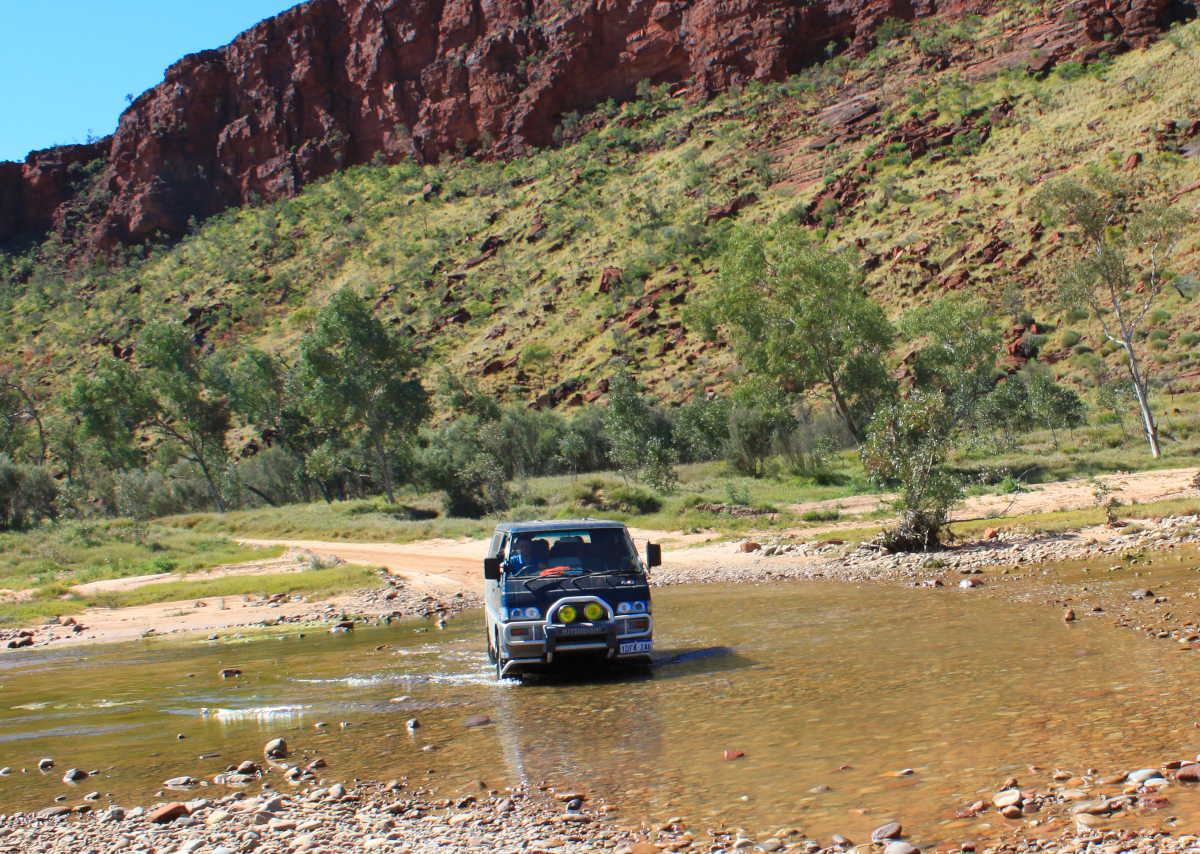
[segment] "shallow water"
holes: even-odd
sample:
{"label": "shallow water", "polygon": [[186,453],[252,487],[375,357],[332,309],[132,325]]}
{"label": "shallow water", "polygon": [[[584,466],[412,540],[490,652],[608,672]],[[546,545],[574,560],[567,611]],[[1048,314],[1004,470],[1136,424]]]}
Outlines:
{"label": "shallow water", "polygon": [[[479,778],[491,787],[542,782],[607,798],[631,821],[685,815],[700,827],[723,824],[759,831],[793,825],[820,839],[838,831],[859,842],[885,819],[900,819],[919,841],[961,840],[997,818],[955,819],[954,809],[991,793],[1010,774],[1029,787],[1049,785],[1027,766],[1107,774],[1197,754],[1200,744],[1191,697],[1197,671],[1195,655],[1090,621],[1065,625],[1055,609],[1010,603],[955,589],[919,590],[828,583],[674,587],[655,593],[657,665],[648,677],[494,684],[485,656],[481,617],[467,614],[440,631],[418,621],[336,635],[262,632],[216,642],[164,639],[0,656],[0,762],[15,772],[0,779],[0,811],[41,810],[61,794],[74,804],[91,790],[126,805],[152,802],[165,779],[184,774],[207,778],[246,758],[259,759],[264,741],[282,735],[296,754],[327,758],[326,781],[407,776],[448,794]],[[1177,787],[1168,791],[1173,806],[1151,819],[1179,818],[1179,829],[1199,827],[1200,795]],[[72,787],[60,781],[70,766],[100,773]],[[463,728],[472,713],[490,716],[490,726]],[[241,668],[245,679],[219,680],[221,667]],[[35,770],[44,755],[58,764],[47,776]],[[403,723],[415,715],[423,725],[411,735]],[[744,759],[724,760],[726,749],[744,751]]]}

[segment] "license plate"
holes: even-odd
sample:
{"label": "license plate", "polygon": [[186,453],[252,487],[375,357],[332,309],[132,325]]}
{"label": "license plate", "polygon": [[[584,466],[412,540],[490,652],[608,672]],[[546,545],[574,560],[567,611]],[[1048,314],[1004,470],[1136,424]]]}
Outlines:
{"label": "license plate", "polygon": [[652,640],[644,640],[642,641],[625,642],[620,644],[620,654],[651,652],[652,648]]}

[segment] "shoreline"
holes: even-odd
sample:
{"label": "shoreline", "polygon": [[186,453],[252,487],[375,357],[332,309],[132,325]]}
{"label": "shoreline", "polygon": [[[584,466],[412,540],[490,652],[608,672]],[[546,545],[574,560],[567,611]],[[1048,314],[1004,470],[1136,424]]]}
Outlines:
{"label": "shoreline", "polygon": [[[663,549],[664,564],[650,574],[651,587],[709,583],[759,583],[795,580],[823,580],[927,587],[1012,588],[1016,582],[1031,580],[1025,572],[1036,565],[1094,563],[1099,574],[1137,565],[1137,555],[1200,547],[1200,515],[1150,519],[1133,524],[1135,532],[1127,534],[1102,525],[1050,534],[1029,534],[1003,528],[989,529],[981,539],[965,541],[932,553],[885,553],[871,543],[847,544],[834,538],[805,542],[792,533],[752,540],[708,542],[709,536],[630,529],[635,536],[663,540],[676,547]],[[294,624],[325,625],[354,617],[366,622],[415,617],[448,617],[483,604],[480,565],[488,540],[430,541],[408,545],[275,540],[242,540],[249,545],[287,547],[290,560],[298,553],[315,560],[377,566],[386,585],[310,602],[306,597],[270,596],[209,597],[115,609],[91,609],[55,623],[0,631],[0,654],[93,643]],[[1170,637],[1186,639],[1188,620],[1175,613]],[[121,579],[123,584],[156,583],[157,576],[144,579]],[[20,649],[4,648],[15,641],[27,644]]]}

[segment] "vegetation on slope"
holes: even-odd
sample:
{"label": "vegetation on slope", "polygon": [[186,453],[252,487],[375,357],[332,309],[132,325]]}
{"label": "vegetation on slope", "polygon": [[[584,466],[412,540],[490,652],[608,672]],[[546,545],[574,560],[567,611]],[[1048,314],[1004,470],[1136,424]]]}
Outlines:
{"label": "vegetation on slope", "polygon": [[[875,52],[856,62],[837,57],[782,84],[748,86],[702,104],[684,103],[646,86],[637,100],[564,119],[558,147],[512,162],[449,156],[439,164],[359,167],[339,173],[293,199],[223,214],[175,246],[145,246],[82,270],[56,242],[0,259],[0,303],[6,423],[2,450],[16,460],[14,478],[54,499],[33,467],[55,456],[58,515],[164,512],[303,500],[391,493],[409,522],[435,510],[412,490],[444,492],[443,510],[459,516],[516,512],[529,478],[612,467],[666,495],[676,488],[674,463],[726,458],[730,471],[813,479],[867,431],[877,407],[911,384],[943,393],[954,376],[974,376],[959,404],[943,407],[946,444],[929,450],[936,466],[1024,472],[1030,431],[1044,427],[1052,454],[1065,454],[1074,470],[1140,453],[1122,348],[1102,336],[1104,314],[1053,299],[1063,272],[1085,249],[1081,229],[1040,216],[1028,200],[1069,170],[1127,177],[1133,206],[1187,209],[1200,168],[1196,155],[1198,23],[1177,28],[1158,46],[1085,67],[1067,64],[1044,78],[988,64],[1013,25],[1024,25],[1030,10],[1016,8],[935,31],[942,24],[882,27]],[[300,401],[313,386],[312,353],[331,346],[332,313],[369,315],[396,355],[415,351],[390,367],[432,392],[436,421],[416,436],[410,422],[381,442],[367,409],[316,432],[317,469],[208,368],[223,362],[243,367],[253,346],[311,424],[320,406]],[[747,239],[775,251],[791,240],[847,268],[829,278],[874,318],[842,350],[852,361],[871,352],[872,393],[841,406],[827,373],[782,363],[799,351],[757,351],[756,322],[703,310],[743,271],[741,292],[769,278],[737,254]],[[1191,226],[1177,243],[1158,298],[1133,340],[1144,352],[1150,405],[1167,423],[1166,457],[1191,460],[1194,419],[1176,415],[1200,375],[1200,342],[1193,299],[1198,245]],[[168,340],[194,372],[186,394],[197,410],[229,404],[216,446],[224,474],[196,476],[199,458],[173,430],[180,413],[161,417],[169,383],[154,386],[157,403],[122,421],[134,456],[118,464],[65,393],[114,371],[148,381],[164,368],[155,343]],[[937,341],[937,315],[949,305],[987,336],[987,357],[973,367],[945,360],[958,341]],[[74,495],[74,462],[94,468],[97,486]],[[1017,382],[995,386],[998,364],[1020,371]],[[889,408],[898,424],[915,411]],[[863,281],[846,281],[857,264]]]}

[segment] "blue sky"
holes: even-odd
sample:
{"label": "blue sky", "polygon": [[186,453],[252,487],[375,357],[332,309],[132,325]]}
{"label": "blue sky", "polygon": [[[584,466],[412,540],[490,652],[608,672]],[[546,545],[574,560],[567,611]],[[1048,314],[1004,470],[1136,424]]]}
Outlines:
{"label": "blue sky", "polygon": [[243,30],[296,4],[296,0],[0,0],[0,160],[23,160],[29,151],[66,143],[86,141],[89,131],[100,137],[112,133],[126,105],[126,94],[138,95],[162,81],[165,69],[184,55],[226,44]]}

